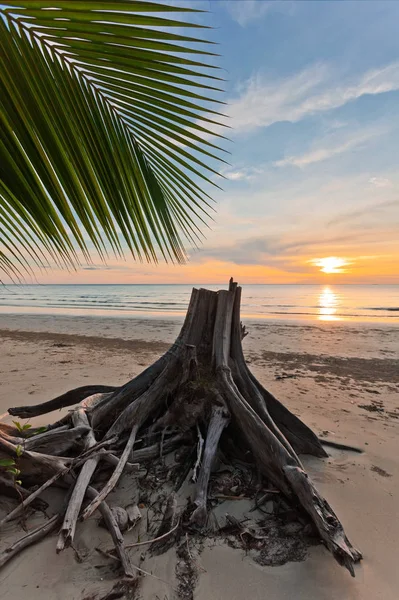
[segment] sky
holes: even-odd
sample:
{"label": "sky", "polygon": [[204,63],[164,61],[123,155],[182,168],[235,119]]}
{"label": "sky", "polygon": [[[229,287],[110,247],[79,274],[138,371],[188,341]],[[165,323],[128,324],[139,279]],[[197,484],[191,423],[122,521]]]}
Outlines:
{"label": "sky", "polygon": [[230,165],[222,168],[224,190],[215,192],[216,212],[203,244],[198,250],[189,248],[189,262],[183,266],[163,264],[151,265],[136,263],[127,255],[125,261],[110,259],[106,266],[97,262],[70,274],[54,269],[38,276],[41,283],[220,283],[232,276],[241,283],[399,283],[399,39],[397,27],[399,20],[399,1],[328,1],[204,0],[168,1],[209,11],[199,17],[200,22],[216,27],[211,37],[218,42],[225,83],[226,112],[231,129],[226,147],[231,152]]}

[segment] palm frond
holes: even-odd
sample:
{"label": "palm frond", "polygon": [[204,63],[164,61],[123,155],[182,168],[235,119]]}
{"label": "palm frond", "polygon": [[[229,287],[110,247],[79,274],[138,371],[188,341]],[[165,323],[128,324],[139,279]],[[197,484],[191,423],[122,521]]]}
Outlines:
{"label": "palm frond", "polygon": [[138,260],[157,261],[159,253],[166,259],[183,262],[185,258],[184,239],[195,240],[200,236],[200,226],[210,209],[209,197],[202,185],[214,185],[215,163],[223,161],[220,147],[212,141],[212,129],[221,125],[219,92],[221,81],[211,61],[217,55],[209,50],[211,42],[180,33],[195,29],[208,30],[203,25],[169,18],[171,12],[190,14],[200,11],[139,0],[105,1],[9,0],[0,10],[0,120],[0,269],[19,278],[24,271],[45,267],[51,262],[73,268],[82,260],[89,261],[93,249],[105,260],[109,252],[121,256],[127,248]]}

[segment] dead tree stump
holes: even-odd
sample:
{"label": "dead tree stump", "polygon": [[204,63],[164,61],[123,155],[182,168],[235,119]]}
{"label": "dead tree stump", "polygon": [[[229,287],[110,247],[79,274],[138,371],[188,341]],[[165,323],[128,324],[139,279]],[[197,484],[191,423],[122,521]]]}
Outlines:
{"label": "dead tree stump", "polygon": [[[25,447],[20,459],[22,480],[24,484],[34,477],[40,484],[62,470],[68,473],[60,476],[70,486],[74,476],[76,488],[72,495],[61,530],[58,552],[72,543],[78,516],[84,520],[97,509],[104,510],[105,500],[131,462],[142,461],[175,449],[191,436],[191,446],[187,446],[187,458],[182,463],[182,479],[190,468],[199,469],[195,493],[188,510],[190,514],[189,523],[201,527],[206,523],[208,508],[208,485],[213,461],[222,447],[223,460],[235,460],[234,451],[240,449],[265,480],[280,492],[288,503],[307,516],[321,540],[340,564],[345,565],[354,576],[353,564],[361,559],[361,554],[350,544],[337,517],[327,502],[318,492],[301,464],[298,454],[309,454],[319,457],[327,456],[316,434],[285,407],[254,378],[245,361],[241,343],[247,333],[240,323],[241,288],[231,279],[229,289],[215,292],[205,289],[193,289],[186,317],[180,333],[175,342],[165,354],[133,380],[118,388],[96,385],[77,388],[41,405],[10,408],[8,413],[21,418],[32,417],[67,406],[76,405],[65,418],[51,426],[36,446],[43,452],[32,451]],[[10,427],[0,429],[0,456],[14,458],[21,433]],[[107,482],[94,493],[91,487],[104,460],[113,470]],[[198,431],[202,432],[204,442],[198,445],[198,457],[194,450]],[[62,457],[57,456],[63,435],[67,441]],[[118,536],[116,546],[119,556],[124,545]],[[84,497],[92,501],[81,509]],[[53,522],[49,523],[44,532],[53,530]]]}

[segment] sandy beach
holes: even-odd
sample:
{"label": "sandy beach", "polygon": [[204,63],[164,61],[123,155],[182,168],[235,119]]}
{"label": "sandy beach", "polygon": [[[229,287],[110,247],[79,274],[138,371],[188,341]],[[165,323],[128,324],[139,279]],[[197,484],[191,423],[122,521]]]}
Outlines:
{"label": "sandy beach", "polygon": [[[397,556],[399,533],[398,485],[399,477],[398,441],[399,422],[399,328],[391,326],[320,322],[298,324],[274,321],[247,321],[249,333],[244,342],[246,358],[257,378],[322,437],[360,447],[363,454],[330,449],[328,460],[303,458],[306,468],[320,490],[337,512],[352,543],[362,551],[364,559],[356,571],[356,579],[338,565],[321,545],[310,548],[305,560],[274,567],[259,566],[252,557],[219,541],[205,546],[198,555],[199,577],[194,596],[195,600],[288,599],[339,600],[396,600],[399,587]],[[180,328],[181,319],[138,319],[13,315],[0,315],[1,361],[0,411],[6,423],[12,420],[6,413],[8,407],[45,401],[71,388],[92,383],[119,385],[137,374],[167,349]],[[93,518],[77,531],[76,548],[85,559],[79,563],[72,548],[56,556],[54,535],[15,558],[0,573],[0,598],[16,600],[22,597],[81,600],[100,590],[110,590],[114,577],[94,548],[100,545],[110,547],[108,533],[97,525],[98,517]],[[176,598],[176,557],[172,550],[163,556],[146,560],[141,567],[156,577],[143,576],[137,598],[160,600]],[[128,502],[131,491],[130,475],[125,475],[117,490],[110,498]],[[22,533],[19,523],[13,522],[2,531],[1,549]],[[54,414],[31,420],[33,424],[54,421]],[[0,509],[3,514],[13,503],[1,499]],[[28,528],[43,518],[40,514],[29,519]],[[125,538],[136,541],[137,532],[131,531]]]}

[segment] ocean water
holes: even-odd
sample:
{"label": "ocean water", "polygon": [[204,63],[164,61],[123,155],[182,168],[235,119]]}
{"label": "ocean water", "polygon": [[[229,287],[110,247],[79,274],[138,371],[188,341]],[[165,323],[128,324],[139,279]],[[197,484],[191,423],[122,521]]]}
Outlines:
{"label": "ocean water", "polygon": [[[147,317],[173,317],[185,315],[193,285],[173,285],[123,284],[116,285],[13,285],[0,287],[0,313],[42,314],[92,316]],[[329,321],[351,321],[382,322],[399,325],[399,285],[262,285],[244,284],[242,296],[242,317],[256,319]],[[226,286],[218,285],[206,285],[207,288],[216,290]]]}

